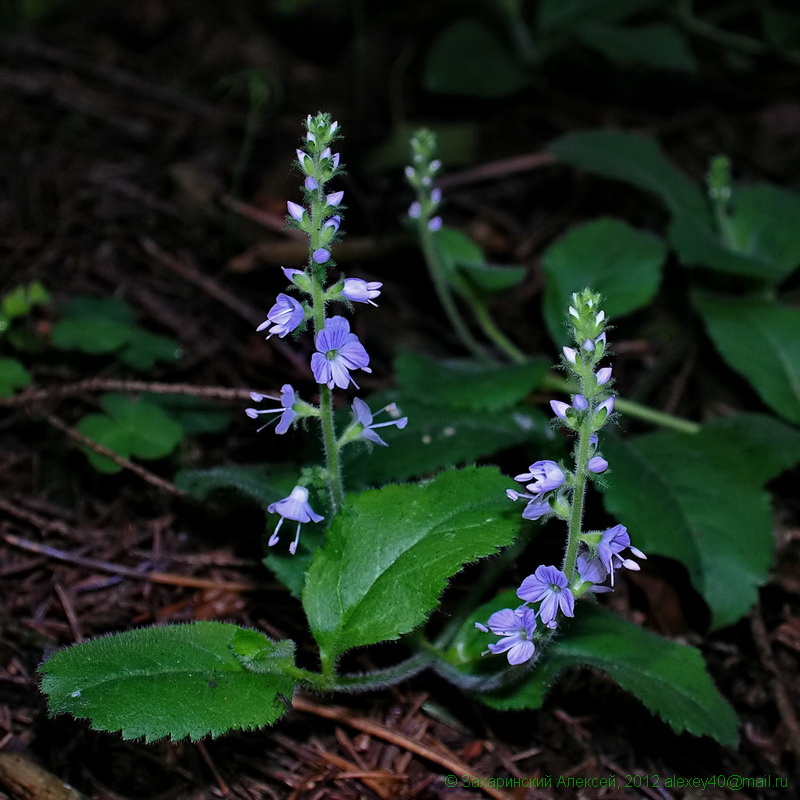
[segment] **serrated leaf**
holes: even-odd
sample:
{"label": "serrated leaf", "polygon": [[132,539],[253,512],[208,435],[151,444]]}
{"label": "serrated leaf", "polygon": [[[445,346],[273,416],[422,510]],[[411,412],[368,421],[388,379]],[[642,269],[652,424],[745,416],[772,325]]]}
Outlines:
{"label": "serrated leaf", "polygon": [[543,307],[546,324],[555,343],[563,345],[569,341],[563,310],[570,305],[572,294],[589,287],[603,295],[603,308],[611,319],[623,316],[647,305],[654,296],[659,286],[662,268],[667,254],[666,247],[658,237],[633,228],[622,220],[603,218],[573,228],[563,237],[550,246],[543,256],[543,266],[546,278]]}
{"label": "serrated leaf", "polygon": [[[530,675],[521,683],[502,693],[477,695],[481,701],[497,709],[540,708],[551,686],[565,669],[587,666],[601,671],[641,701],[652,713],[661,717],[678,733],[686,732],[699,736],[709,736],[728,746],[735,746],[738,741],[738,723],[733,709],[717,690],[708,674],[700,652],[696,649],[667,640],[643,629],[605,609],[589,602],[577,602],[574,619],[565,623],[559,635],[546,650]],[[457,641],[462,662],[469,665],[469,659],[481,658],[479,654],[493,638],[474,630],[474,621],[484,622],[493,611],[503,607],[514,607],[519,601],[512,592],[473,613],[460,631]]]}
{"label": "serrated leaf", "polygon": [[[199,622],[190,624],[140,629],[100,638],[59,651],[42,664],[42,690],[48,697],[51,714],[69,713],[76,717],[89,719],[93,729],[122,733],[125,739],[142,738],[149,742],[163,738],[196,740],[207,735],[216,736],[231,730],[247,730],[274,723],[287,709],[281,698],[291,698],[296,681],[284,672],[257,673],[243,666],[232,646],[259,637],[263,653],[286,644],[272,642],[261,634],[227,623]],[[280,657],[287,658],[284,646]]]}
{"label": "serrated leaf", "polygon": [[619,131],[589,130],[569,133],[552,143],[548,149],[565,163],[610,178],[620,180],[657,195],[662,199],[673,214],[682,214],[710,223],[709,207],[703,194],[687,176],[676,168],[666,159],[657,143],[651,139]]}
{"label": "serrated leaf", "polygon": [[303,593],[303,604],[313,632],[321,650],[323,664],[331,664],[344,652],[353,648],[399,637],[421,624],[434,609],[448,579],[468,563],[491,554],[514,540],[519,528],[519,514],[504,497],[510,480],[493,468],[470,468],[445,473],[422,485],[394,485],[349,496],[342,512],[334,519],[323,547],[315,553]]}
{"label": "serrated leaf", "polygon": [[[83,418],[76,427],[85,436],[126,458],[135,457],[146,459],[158,459],[171,453],[183,437],[183,429],[161,407],[142,401],[133,401],[122,395],[109,394],[101,396],[100,403],[108,415],[92,414]],[[86,450],[87,457],[97,470],[110,474],[119,472],[121,468],[111,460],[90,450]]]}
{"label": "serrated leaf", "polygon": [[524,87],[530,79],[527,73],[512,56],[509,46],[499,39],[493,30],[473,19],[464,18],[452,23],[434,41],[427,55],[424,69],[423,82],[427,90],[436,93],[494,98],[510,95]]}
{"label": "serrated leaf", "polygon": [[13,395],[16,390],[27,387],[32,381],[32,375],[20,362],[15,359],[0,358],[0,397],[9,397]]}
{"label": "serrated leaf", "polygon": [[373,447],[371,453],[366,453],[368,445],[359,443],[350,446],[343,452],[344,472],[349,487],[372,486],[429,474],[441,469],[475,461],[479,458],[492,455],[502,449],[536,441],[537,450],[555,451],[562,441],[554,436],[548,417],[535,407],[519,405],[497,411],[476,412],[439,405],[431,405],[393,393],[386,393],[375,399],[386,403],[395,402],[401,414],[408,416],[409,422],[403,430],[393,429],[385,435],[389,447]]}
{"label": "serrated leaf", "polygon": [[744,377],[761,397],[763,401],[784,418],[796,424],[800,423],[800,310],[781,306],[768,300],[723,297],[697,292],[692,299],[703,318],[710,336],[720,354],[729,367]]}
{"label": "serrated leaf", "polygon": [[403,394],[432,405],[443,405],[452,408],[479,411],[495,411],[513,406],[528,396],[533,389],[539,387],[548,371],[549,362],[544,359],[531,359],[528,363],[507,365],[479,363],[471,360],[437,360],[407,351],[401,351],[395,361],[396,380]]}
{"label": "serrated leaf", "polygon": [[[653,433],[625,441],[609,437],[604,444],[604,454],[613,469],[604,491],[604,504],[611,515],[627,526],[632,542],[644,552],[674,558],[685,565],[694,586],[711,608],[713,628],[732,624],[745,615],[756,600],[758,587],[765,583],[772,560],[774,541],[768,494],[762,488],[763,482],[800,459],[800,434],[768,417],[744,415],[708,423],[699,434]],[[783,440],[770,446],[771,435]]]}
{"label": "serrated leaf", "polygon": [[679,29],[668,23],[657,23],[633,26],[606,22],[581,25],[576,33],[584,45],[599,52],[609,60],[621,66],[643,66],[657,69],[690,72],[697,71],[697,64],[685,36]]}
{"label": "serrated leaf", "polygon": [[739,186],[734,190],[729,225],[732,241],[726,243],[707,222],[683,215],[678,216],[670,223],[669,238],[682,264],[693,267],[697,266],[754,278],[771,283],[778,283],[790,275],[800,264],[800,238],[794,233],[800,223],[800,197],[795,193],[767,184],[757,184],[750,186]]}

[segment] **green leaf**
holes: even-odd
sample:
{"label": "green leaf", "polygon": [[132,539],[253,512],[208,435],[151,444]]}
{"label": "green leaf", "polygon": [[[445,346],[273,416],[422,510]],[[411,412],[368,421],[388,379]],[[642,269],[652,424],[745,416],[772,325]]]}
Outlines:
{"label": "green leaf", "polygon": [[787,420],[800,425],[800,310],[782,306],[766,300],[738,298],[725,298],[698,292],[693,295],[693,301],[704,319],[709,335],[725,362],[750,383],[765,403]]}
{"label": "green leaf", "polygon": [[528,406],[516,406],[496,411],[475,412],[442,405],[431,405],[397,393],[386,393],[374,399],[383,403],[396,402],[401,414],[408,416],[409,422],[403,430],[392,429],[384,436],[390,447],[373,447],[370,454],[365,456],[366,443],[355,443],[343,451],[344,473],[350,487],[372,486],[429,474],[444,468],[474,461],[479,458],[492,455],[500,450],[535,441],[537,449],[557,448],[561,440],[556,440],[548,418],[539,409]]}
{"label": "green leaf", "polygon": [[[481,701],[496,709],[540,708],[551,686],[565,669],[586,666],[599,670],[636,697],[653,713],[665,720],[677,733],[686,732],[699,736],[710,736],[724,745],[735,746],[738,742],[737,720],[734,711],[713,685],[699,650],[667,640],[647,631],[595,604],[585,601],[576,604],[575,619],[564,623],[560,634],[547,649],[531,674],[521,683],[503,693],[478,695]],[[506,607],[514,607],[519,601],[512,592],[472,614],[459,633],[456,644],[460,660],[476,659],[491,639],[475,630],[474,621],[484,622],[493,611]]]}
{"label": "green leaf", "polygon": [[493,468],[472,468],[444,473],[423,485],[393,485],[348,496],[344,511],[334,519],[324,546],[315,553],[303,593],[303,603],[315,638],[320,645],[323,664],[332,664],[337,657],[349,649],[399,637],[420,625],[435,608],[448,579],[468,563],[494,553],[514,540],[519,530],[519,514],[504,497],[510,480]]}
{"label": "green leaf", "polygon": [[493,31],[476,20],[467,18],[458,20],[445,29],[433,43],[426,57],[423,80],[426,90],[437,93],[491,98],[508,96],[518,91],[529,83],[529,75],[511,55],[512,51],[506,43],[499,39]]}
{"label": "green leaf", "polygon": [[403,393],[413,398],[430,404],[477,411],[493,411],[511,407],[529,395],[532,390],[540,386],[548,371],[549,362],[544,359],[537,359],[518,365],[485,364],[469,360],[437,360],[418,355],[406,350],[401,352],[395,361],[396,379]]}
{"label": "green leaf", "polygon": [[621,220],[604,218],[574,228],[548,248],[542,258],[546,279],[543,303],[545,320],[554,342],[561,345],[567,344],[568,336],[564,321],[564,309],[570,305],[572,294],[589,287],[603,295],[605,311],[610,318],[615,319],[647,305],[655,295],[661,278],[661,271],[668,252],[660,238],[633,228]]}
{"label": "green leaf", "polygon": [[704,426],[700,434],[652,433],[625,441],[609,437],[602,446],[613,469],[603,494],[607,511],[628,528],[633,544],[648,554],[673,558],[686,565],[692,584],[710,606],[714,628],[731,625],[746,614],[757,598],[757,588],[765,583],[772,560],[774,544],[768,494],[761,488],[765,481],[800,459],[800,433],[766,416],[744,415],[714,421]]}
{"label": "green leaf", "polygon": [[791,274],[800,264],[800,238],[795,233],[800,221],[800,195],[768,184],[736,187],[732,197],[732,210],[729,220],[731,241],[727,243],[706,222],[682,215],[677,216],[670,225],[669,236],[681,262],[687,266],[698,266],[758,279],[772,283],[779,283]]}
{"label": "green leaf", "polygon": [[149,332],[141,328],[135,327],[131,329],[127,345],[119,352],[119,359],[128,366],[140,371],[148,371],[158,362],[175,362],[181,357],[182,352],[176,341],[167,337]]}
{"label": "green leaf", "polygon": [[686,175],[674,167],[664,156],[657,143],[651,139],[620,131],[591,130],[569,133],[552,143],[549,148],[559,159],[568,164],[610,178],[623,181],[660,197],[674,215],[679,213],[705,221],[710,221],[709,207],[703,194]]}
{"label": "green leaf", "polygon": [[193,435],[209,433],[218,433],[226,429],[231,424],[231,414],[211,401],[202,397],[186,395],[144,393],[142,399],[160,406],[174,419],[179,423],[187,435]]}
{"label": "green leaf", "polygon": [[455,287],[460,289],[460,281],[467,280],[471,289],[481,294],[488,294],[502,291],[512,288],[522,281],[527,273],[524,267],[493,265],[487,263],[482,251],[469,237],[457,230],[444,226],[434,233],[434,239],[442,257],[443,265]]}
{"label": "green leaf", "polygon": [[[144,738],[148,743],[165,737],[196,740],[207,735],[217,736],[232,730],[248,730],[274,723],[287,710],[284,700],[292,697],[295,681],[281,667],[294,665],[286,642],[274,643],[261,634],[227,623],[199,622],[190,624],[138,629],[85,642],[55,653],[41,667],[43,692],[48,696],[51,714],[66,713],[91,720],[92,729],[121,733],[124,739]],[[262,664],[271,652],[277,654],[271,671],[248,669],[242,661],[257,654],[257,661]]]}
{"label": "green leaf", "polygon": [[539,30],[544,33],[550,33],[556,30],[571,31],[588,22],[610,22],[623,19],[648,8],[661,1],[659,0],[616,0],[612,4],[606,0],[541,0],[537,5],[537,21]]}
{"label": "green leaf", "polygon": [[181,354],[177,343],[167,337],[153,334],[136,325],[134,315],[128,304],[116,297],[96,298],[78,297],[66,304],[62,310],[62,319],[54,325],[51,335],[52,344],[60,349],[75,350],[93,355],[119,352],[120,361],[135,369],[148,370],[158,361],[174,362]]}
{"label": "green leaf", "polygon": [[50,296],[40,281],[34,281],[26,285],[20,285],[3,297],[0,303],[0,313],[8,320],[27,315],[35,305],[49,302]]}
{"label": "green leaf", "polygon": [[621,66],[643,66],[657,69],[678,71],[693,72],[697,70],[697,65],[686,38],[675,26],[668,23],[657,23],[634,26],[609,23],[583,24],[576,33],[584,45],[599,52],[611,61]]}
{"label": "green leaf", "polygon": [[32,377],[30,373],[20,362],[15,359],[0,358],[0,397],[8,397],[13,395],[16,390],[28,386],[32,381]]}
{"label": "green leaf", "polygon": [[[84,417],[77,425],[78,431],[89,438],[126,458],[135,457],[146,459],[159,459],[171,453],[183,437],[183,429],[170,415],[158,406],[144,401],[133,401],[122,395],[109,394],[101,396],[100,403],[108,415],[94,414]],[[86,453],[93,466],[101,472],[110,473],[119,472],[121,468],[111,460],[86,449]]]}

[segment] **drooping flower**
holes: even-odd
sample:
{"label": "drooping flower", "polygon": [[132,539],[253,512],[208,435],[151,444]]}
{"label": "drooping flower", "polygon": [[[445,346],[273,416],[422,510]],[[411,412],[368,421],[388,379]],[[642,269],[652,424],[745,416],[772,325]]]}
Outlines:
{"label": "drooping flower", "polygon": [[566,479],[565,475],[556,462],[549,460],[540,460],[529,466],[529,472],[520,474],[515,477],[515,480],[524,483],[531,481],[526,488],[535,494],[546,492],[556,489],[563,485]]}
{"label": "drooping flower", "polygon": [[595,593],[601,593],[613,591],[610,587],[600,585],[607,578],[608,573],[599,558],[591,558],[587,552],[583,552],[577,556],[576,565],[576,570],[580,578],[581,583],[589,583],[593,584],[591,588],[583,591],[589,591]]}
{"label": "drooping flower", "polygon": [[[405,417],[380,423],[373,423],[373,415],[366,402],[357,397],[353,399],[352,409],[356,422],[364,427],[358,437],[383,446],[388,446],[386,442],[373,430],[376,428],[390,426],[395,426],[402,430],[406,425],[409,418]],[[395,404],[391,404],[382,410],[390,413],[395,412],[397,408]]]}
{"label": "drooping flower", "polygon": [[[284,434],[289,428],[297,416],[297,412],[292,408],[296,401],[296,395],[292,386],[288,384],[284,384],[281,389],[280,404],[279,408],[264,409],[246,408],[245,413],[252,419],[256,419],[259,415],[276,414],[281,415],[276,428],[276,434]],[[275,400],[276,399],[267,395],[263,395],[253,392],[250,398],[255,402],[260,402],[267,398]],[[259,432],[269,425],[272,420],[270,420],[258,429]]]}
{"label": "drooping flower", "polygon": [[351,382],[358,388],[357,384],[350,374],[350,370],[359,369],[369,373],[369,356],[356,335],[350,332],[349,322],[344,317],[334,316],[327,320],[322,330],[316,335],[315,344],[317,352],[312,355],[311,366],[316,382],[325,385],[332,389],[334,385],[344,390]]}
{"label": "drooping flower", "polygon": [[377,307],[377,304],[371,301],[376,297],[380,295],[381,282],[369,282],[356,278],[351,278],[344,281],[344,286],[341,293],[345,298],[353,302],[357,302],[368,303]]}
{"label": "drooping flower", "polygon": [[314,512],[308,502],[308,491],[305,487],[296,486],[288,497],[269,505],[267,509],[268,513],[276,513],[280,515],[280,519],[268,542],[270,548],[279,542],[278,532],[285,518],[298,522],[295,538],[289,548],[290,552],[295,555],[299,539],[301,524],[311,521],[320,522],[324,517]]}
{"label": "drooping flower", "polygon": [[535,646],[532,640],[536,625],[536,617],[532,610],[525,608],[515,610],[506,609],[496,612],[489,617],[486,626],[476,622],[476,626],[485,633],[490,631],[495,635],[503,637],[497,643],[489,644],[488,649],[484,654],[490,652],[494,654],[507,653],[508,664],[517,665],[524,663],[532,658],[535,652]]}
{"label": "drooping flower", "polygon": [[267,319],[255,329],[259,332],[271,325],[268,338],[275,334],[282,338],[297,328],[303,321],[305,314],[302,305],[290,296],[281,293],[276,297],[276,302],[268,313]]}
{"label": "drooping flower", "polygon": [[623,550],[630,549],[631,553],[642,560],[647,558],[645,554],[637,548],[633,547],[630,542],[630,537],[625,526],[619,524],[604,531],[601,539],[597,546],[597,557],[610,575],[612,586],[614,581],[614,569],[621,567],[636,571],[640,569],[640,565],[631,559],[624,558],[620,555]]}
{"label": "drooping flower", "polygon": [[559,610],[566,616],[570,617],[574,616],[574,597],[568,586],[566,575],[556,567],[540,565],[533,574],[524,579],[517,592],[517,596],[525,602],[540,602],[539,616],[543,623],[549,627],[555,627],[555,621]]}
{"label": "drooping flower", "polygon": [[518,492],[516,490],[508,489],[506,491],[507,496],[513,501],[521,498],[529,501],[521,516],[525,519],[535,521],[552,512],[553,510],[548,500],[544,499],[541,494],[534,495]]}

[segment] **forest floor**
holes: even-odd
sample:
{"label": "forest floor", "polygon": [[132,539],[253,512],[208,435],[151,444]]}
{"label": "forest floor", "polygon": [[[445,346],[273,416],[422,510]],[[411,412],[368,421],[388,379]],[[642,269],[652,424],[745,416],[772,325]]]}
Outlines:
{"label": "forest floor", "polygon": [[[2,35],[0,291],[41,280],[54,300],[31,317],[34,333],[46,338],[61,305],[78,296],[123,298],[134,310],[139,323],[180,343],[181,360],[136,374],[109,357],[42,351],[34,365],[36,396],[4,403],[0,439],[0,757],[0,797],[68,797],[60,781],[93,798],[346,798],[755,797],[797,797],[800,732],[796,713],[800,627],[791,615],[800,595],[800,541],[795,484],[776,482],[776,568],[748,620],[710,635],[694,624],[686,574],[665,567],[659,614],[642,600],[653,592],[632,576],[614,596],[615,609],[655,630],[700,647],[716,682],[741,719],[741,747],[736,751],[674,732],[602,676],[586,670],[570,673],[553,689],[543,710],[502,715],[480,707],[428,673],[376,694],[339,697],[301,696],[275,728],[195,742],[130,743],[67,717],[49,718],[36,667],[55,648],[113,631],[166,622],[221,619],[304,640],[301,610],[262,565],[264,516],[258,509],[203,508],[177,491],[171,480],[177,468],[292,458],[296,439],[258,434],[242,412],[250,390],[274,391],[284,383],[311,386],[307,363],[289,340],[266,340],[254,331],[285,282],[279,266],[302,266],[306,244],[284,229],[286,200],[298,197],[298,172],[290,167],[306,113],[329,111],[343,126],[348,235],[335,256],[352,273],[384,284],[380,308],[358,332],[369,345],[375,371],[361,383],[367,393],[392,386],[392,358],[402,346],[437,355],[458,350],[428,283],[423,261],[399,222],[410,200],[401,169],[380,148],[399,121],[453,125],[475,137],[465,161],[447,166],[449,221],[472,235],[494,262],[524,264],[529,274],[521,288],[494,307],[505,329],[535,352],[553,353],[535,308],[543,283],[537,254],[573,220],[620,211],[644,227],[655,222],[630,189],[602,193],[546,155],[546,144],[569,130],[604,126],[648,133],[691,175],[701,180],[712,155],[727,153],[740,177],[789,184],[800,182],[800,72],[771,60],[738,74],[713,67],[693,78],[618,72],[588,81],[579,68],[545,71],[531,88],[503,101],[439,98],[420,89],[417,65],[427,16],[386,10],[355,34],[345,14],[320,20],[271,15],[248,4],[152,0],[138,3],[71,4],[35,27]],[[143,390],[129,380],[204,388],[234,415],[225,432],[194,437],[175,457],[110,476],[93,470],[74,435],[76,419],[97,407],[101,392]],[[788,778],[789,789],[663,788],[663,780],[713,775]],[[645,365],[648,345],[633,321],[620,327],[617,348]],[[464,764],[472,776],[539,780],[501,789],[462,785]],[[616,781],[592,789],[558,788],[558,777]],[[27,784],[19,765],[38,764],[55,784]],[[263,103],[253,105],[246,88],[256,69]],[[713,398],[692,397],[685,405],[701,411]],[[365,668],[373,656],[366,650],[355,661]],[[445,786],[447,774],[458,775],[459,787]]]}

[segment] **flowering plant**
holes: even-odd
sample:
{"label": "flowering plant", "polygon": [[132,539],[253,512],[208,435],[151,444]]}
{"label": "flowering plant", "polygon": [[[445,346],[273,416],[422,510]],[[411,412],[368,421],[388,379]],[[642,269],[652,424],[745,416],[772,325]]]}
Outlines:
{"label": "flowering plant", "polygon": [[[475,361],[438,371],[435,383],[426,378],[426,360],[410,357],[398,364],[398,379],[407,392],[402,404],[387,396],[375,404],[353,397],[347,425],[334,412],[334,390],[358,389],[357,374],[370,371],[370,356],[344,314],[355,303],[374,305],[382,284],[335,274],[332,247],[341,234],[344,194],[327,186],[341,171],[340,156],[332,150],[339,128],[326,113],[307,118],[304,145],[296,154],[303,178],[303,203],[287,202],[290,223],[309,237],[306,268],[283,270],[291,285],[279,295],[259,329],[280,338],[309,332],[315,345],[308,364],[320,399],[302,400],[298,389],[286,383],[277,396],[255,393],[247,417],[277,422],[275,433],[283,436],[305,419],[320,427],[324,465],[293,477],[288,495],[273,492],[264,506],[278,519],[268,539],[269,549],[280,544],[284,521],[297,523],[288,549],[292,566],[274,570],[300,598],[318,654],[318,671],[297,665],[294,642],[228,623],[205,622],[134,630],[77,645],[52,655],[42,666],[42,687],[53,711],[90,719],[93,727],[149,740],[213,735],[275,723],[295,691],[363,691],[385,687],[429,667],[489,705],[504,708],[539,707],[549,684],[568,665],[590,665],[607,672],[677,729],[735,742],[736,718],[710,681],[697,650],[652,635],[594,603],[596,595],[612,590],[619,568],[636,570],[644,556],[621,523],[603,530],[582,530],[587,485],[602,481],[613,462],[599,436],[619,407],[611,388],[606,318],[598,295],[588,290],[573,294],[568,314],[573,341],[561,351],[572,399],[551,401],[557,424],[574,443],[571,459],[541,458],[515,477],[526,491],[510,488],[511,480],[494,467],[449,468],[416,483],[403,480],[475,457],[475,442],[458,411],[477,403],[490,416],[509,407],[542,381],[544,366],[511,350],[513,365],[493,365],[484,346],[474,348]],[[442,198],[431,182],[437,168],[429,141],[415,145],[415,163],[406,174],[419,192],[410,214],[417,221],[427,255],[437,258],[442,221],[435,213]],[[514,590],[503,591],[539,522],[552,518],[567,523],[561,564],[536,566]],[[339,669],[343,655],[356,648],[399,639],[406,652],[394,665],[368,673],[348,674]],[[494,555],[445,625],[427,625],[450,579],[472,562]],[[513,409],[511,426],[491,428],[492,443],[537,441],[552,448],[555,436],[531,410]],[[379,446],[369,459],[347,460],[357,441]],[[323,540],[301,538],[301,526],[325,523]],[[458,312],[442,272],[439,298]],[[439,397],[452,403],[438,419],[431,406]],[[373,422],[378,405],[389,414],[389,421]],[[366,478],[356,465],[369,461]],[[521,515],[513,501],[526,500]],[[501,638],[487,645],[487,632]],[[274,405],[257,409],[268,398]]]}

